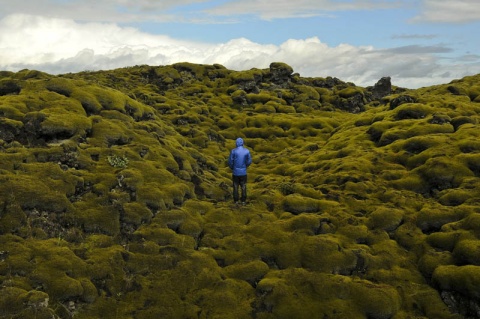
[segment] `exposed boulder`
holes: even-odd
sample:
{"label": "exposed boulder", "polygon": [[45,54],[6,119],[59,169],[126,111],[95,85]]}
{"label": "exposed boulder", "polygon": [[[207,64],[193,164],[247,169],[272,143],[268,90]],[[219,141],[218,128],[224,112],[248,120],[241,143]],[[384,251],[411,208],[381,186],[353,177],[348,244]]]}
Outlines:
{"label": "exposed boulder", "polygon": [[365,111],[365,107],[362,94],[361,93],[357,93],[347,98],[339,98],[334,101],[333,102],[334,106],[339,109],[347,112],[356,114]]}
{"label": "exposed boulder", "polygon": [[12,142],[15,138],[21,131],[22,126],[23,128],[23,122],[7,119],[1,118],[3,119],[0,119],[0,139],[5,141],[8,142]]}
{"label": "exposed boulder", "polygon": [[259,93],[260,91],[258,86],[263,80],[263,72],[258,69],[250,69],[252,70],[242,71],[236,72],[230,75],[230,78],[236,90],[242,90],[248,93]]}
{"label": "exposed boulder", "polygon": [[0,81],[0,96],[2,96],[10,94],[19,94],[21,90],[21,87],[15,81],[11,80],[2,80],[4,81]]}
{"label": "exposed boulder", "polygon": [[464,94],[460,89],[455,86],[450,85],[450,86],[447,87],[447,90],[454,95],[460,95]]}
{"label": "exposed boulder", "polygon": [[330,88],[330,89],[336,86],[337,85],[344,85],[345,83],[339,79],[335,77],[331,77],[329,76],[324,79],[322,79],[318,78],[313,81],[314,86],[326,88]]}
{"label": "exposed boulder", "polygon": [[417,103],[417,101],[414,97],[407,95],[402,95],[395,98],[390,102],[390,109],[392,110],[401,105],[407,103]]}
{"label": "exposed boulder", "polygon": [[278,62],[274,62],[270,64],[270,71],[271,81],[276,84],[281,86],[286,84],[291,81],[292,74],[294,69],[290,66],[284,63]]}
{"label": "exposed boulder", "polygon": [[437,124],[441,125],[446,124],[450,124],[452,120],[447,114],[441,113],[435,113],[434,115],[433,113],[431,120],[430,118],[429,123],[433,124]]}
{"label": "exposed boulder", "polygon": [[390,77],[383,77],[373,86],[372,91],[372,99],[375,100],[379,100],[384,97],[391,94],[392,90],[391,79]]}

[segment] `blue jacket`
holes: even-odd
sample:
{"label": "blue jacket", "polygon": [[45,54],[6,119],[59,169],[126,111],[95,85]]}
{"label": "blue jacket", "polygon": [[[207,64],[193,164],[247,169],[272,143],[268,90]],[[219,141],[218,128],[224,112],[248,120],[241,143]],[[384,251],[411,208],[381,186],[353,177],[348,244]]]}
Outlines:
{"label": "blue jacket", "polygon": [[249,150],[244,147],[244,143],[242,138],[237,138],[236,143],[237,147],[235,149],[231,150],[228,162],[229,167],[233,170],[233,175],[238,176],[243,176],[247,175],[247,168],[252,162],[251,156]]}

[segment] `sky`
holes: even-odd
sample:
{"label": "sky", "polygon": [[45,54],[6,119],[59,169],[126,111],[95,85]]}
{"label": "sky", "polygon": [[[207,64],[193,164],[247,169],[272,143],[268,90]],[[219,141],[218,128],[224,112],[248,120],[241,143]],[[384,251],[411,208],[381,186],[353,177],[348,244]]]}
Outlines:
{"label": "sky", "polygon": [[285,62],[303,77],[332,77],[364,87],[374,85],[381,77],[390,76],[393,85],[412,89],[421,87],[448,83],[453,80],[480,73],[480,0],[156,0],[0,0],[0,70],[17,71],[24,69],[38,70],[52,74],[73,73],[83,71],[106,70],[144,64],[155,66],[184,62],[207,64],[220,64],[232,70],[266,69],[273,62]]}

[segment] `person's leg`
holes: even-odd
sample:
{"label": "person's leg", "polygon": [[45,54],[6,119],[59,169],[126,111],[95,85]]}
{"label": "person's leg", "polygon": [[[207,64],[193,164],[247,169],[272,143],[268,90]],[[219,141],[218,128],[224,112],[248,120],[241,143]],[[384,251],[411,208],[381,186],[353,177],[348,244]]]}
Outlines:
{"label": "person's leg", "polygon": [[247,176],[241,176],[240,178],[241,196],[241,201],[244,203],[246,201],[247,195],[247,190],[246,186],[247,180]]}
{"label": "person's leg", "polygon": [[233,187],[233,198],[234,202],[238,202],[239,198],[239,180],[238,176],[236,176],[232,175]]}

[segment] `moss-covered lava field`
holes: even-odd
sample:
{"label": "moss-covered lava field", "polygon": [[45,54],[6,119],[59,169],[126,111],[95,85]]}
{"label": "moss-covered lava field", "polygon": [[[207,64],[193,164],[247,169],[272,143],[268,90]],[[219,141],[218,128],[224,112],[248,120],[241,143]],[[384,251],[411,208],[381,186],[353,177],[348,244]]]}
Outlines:
{"label": "moss-covered lava field", "polygon": [[[168,66],[139,66],[108,71],[53,75],[36,71],[0,72],[0,318],[93,318],[197,318],[201,319],[278,318],[452,319],[480,317],[480,74],[441,85],[411,90],[393,86],[390,78],[382,78],[375,86],[363,88],[332,77],[304,78],[284,63],[272,63],[269,68],[235,72],[222,66],[180,63]],[[235,206],[232,201],[231,172],[226,162],[237,137],[242,137],[254,160],[248,172],[248,200],[245,206]]]}

